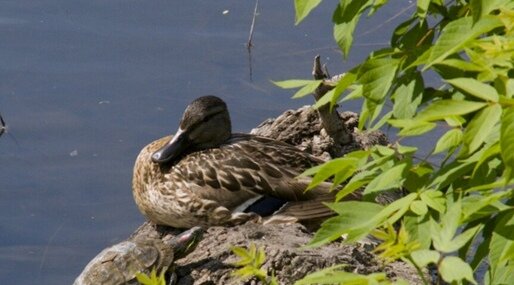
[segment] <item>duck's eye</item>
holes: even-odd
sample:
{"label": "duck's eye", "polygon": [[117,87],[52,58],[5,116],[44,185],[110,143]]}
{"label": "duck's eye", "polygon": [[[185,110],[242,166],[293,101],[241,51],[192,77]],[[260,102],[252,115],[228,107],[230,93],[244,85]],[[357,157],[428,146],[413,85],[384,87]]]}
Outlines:
{"label": "duck's eye", "polygon": [[209,119],[208,115],[207,117],[206,115],[204,118],[203,116],[202,122],[204,123],[208,121]]}

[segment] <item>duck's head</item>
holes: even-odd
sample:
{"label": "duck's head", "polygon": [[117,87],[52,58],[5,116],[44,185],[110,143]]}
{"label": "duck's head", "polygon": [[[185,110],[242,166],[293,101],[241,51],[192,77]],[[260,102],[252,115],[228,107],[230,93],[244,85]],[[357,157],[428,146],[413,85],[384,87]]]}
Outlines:
{"label": "duck's head", "polygon": [[152,157],[152,161],[159,164],[168,163],[185,152],[195,150],[217,147],[231,137],[231,123],[229,114],[225,102],[216,96],[205,96],[196,99],[187,107],[180,122],[179,128],[171,140],[165,146],[153,153]]}

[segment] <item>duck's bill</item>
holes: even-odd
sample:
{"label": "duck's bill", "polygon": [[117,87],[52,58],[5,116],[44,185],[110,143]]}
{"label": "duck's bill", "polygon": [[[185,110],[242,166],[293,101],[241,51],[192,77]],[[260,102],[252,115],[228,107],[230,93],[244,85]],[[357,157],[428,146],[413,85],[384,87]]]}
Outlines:
{"label": "duck's bill", "polygon": [[178,157],[187,147],[189,143],[187,138],[187,134],[183,131],[180,128],[170,141],[170,142],[152,154],[152,161],[155,163],[162,164],[167,163]]}

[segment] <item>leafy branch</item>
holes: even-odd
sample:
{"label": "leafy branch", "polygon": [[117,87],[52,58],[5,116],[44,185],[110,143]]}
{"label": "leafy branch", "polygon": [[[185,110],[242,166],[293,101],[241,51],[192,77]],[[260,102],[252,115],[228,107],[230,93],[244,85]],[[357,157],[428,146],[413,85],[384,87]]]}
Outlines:
{"label": "leafy branch", "polygon": [[[331,108],[348,100],[363,100],[359,123],[360,130],[374,130],[385,126],[395,128],[400,139],[387,146],[378,146],[348,154],[306,171],[304,175],[313,176],[309,189],[327,180],[340,185],[335,202],[328,205],[338,215],[327,220],[313,238],[309,246],[319,246],[347,234],[346,243],[355,242],[372,233],[378,234],[384,242],[376,248],[386,260],[404,259],[420,270],[429,264],[435,265],[443,281],[458,284],[468,283],[506,284],[514,279],[514,127],[514,3],[510,0],[463,0],[459,1],[417,0],[415,13],[392,31],[390,46],[373,52],[363,61],[332,82],[333,88],[317,101],[316,108],[330,104]],[[389,1],[385,0],[340,0],[333,14],[335,40],[346,58],[350,55],[355,29],[362,15],[371,16]],[[435,135],[434,130],[445,130],[424,160],[419,161],[417,147],[402,144],[402,138]],[[299,88],[294,98],[312,94],[325,80],[288,80],[275,83],[282,88]],[[295,0],[296,24],[304,20],[310,12],[321,4],[322,0]],[[340,268],[333,268],[298,283],[344,283],[328,276],[345,275]],[[404,189],[408,195],[388,205],[378,205],[373,198],[378,194]],[[344,201],[345,196],[355,191],[362,191],[364,201]],[[477,268],[486,259],[488,269],[484,276],[475,275]],[[427,72],[439,77],[439,81],[426,81]],[[397,229],[389,226],[396,223],[402,225]],[[428,162],[441,162],[436,167]]]}

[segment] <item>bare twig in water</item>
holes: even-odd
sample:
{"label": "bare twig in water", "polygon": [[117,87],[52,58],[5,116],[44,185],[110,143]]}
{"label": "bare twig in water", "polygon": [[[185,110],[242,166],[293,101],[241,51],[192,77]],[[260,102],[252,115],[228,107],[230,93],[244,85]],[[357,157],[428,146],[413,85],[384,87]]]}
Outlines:
{"label": "bare twig in water", "polygon": [[258,3],[260,1],[256,0],[255,5],[252,21],[250,29],[249,37],[246,47],[247,45],[248,50],[250,50],[253,45],[252,42],[254,30],[256,15],[257,15]]}
{"label": "bare twig in water", "polygon": [[0,113],[0,136],[4,133],[6,129],[6,125],[4,120],[2,116],[1,115]]}
{"label": "bare twig in water", "polygon": [[256,0],[253,16],[251,25],[250,30],[249,38],[247,43],[246,45],[248,52],[249,72],[250,81],[252,81],[253,74],[252,63],[252,58],[251,49],[253,45],[252,42],[254,29],[258,6],[258,0]]}
{"label": "bare twig in water", "polygon": [[255,18],[257,15],[257,8],[259,5],[259,0],[255,0],[255,8],[253,11],[252,24],[250,27],[250,34],[248,37],[248,41],[246,44],[246,48],[248,51],[248,67],[250,74],[250,81],[252,81],[253,72],[252,65],[252,49],[253,43],[252,45],[253,34],[253,30],[255,26]]}

